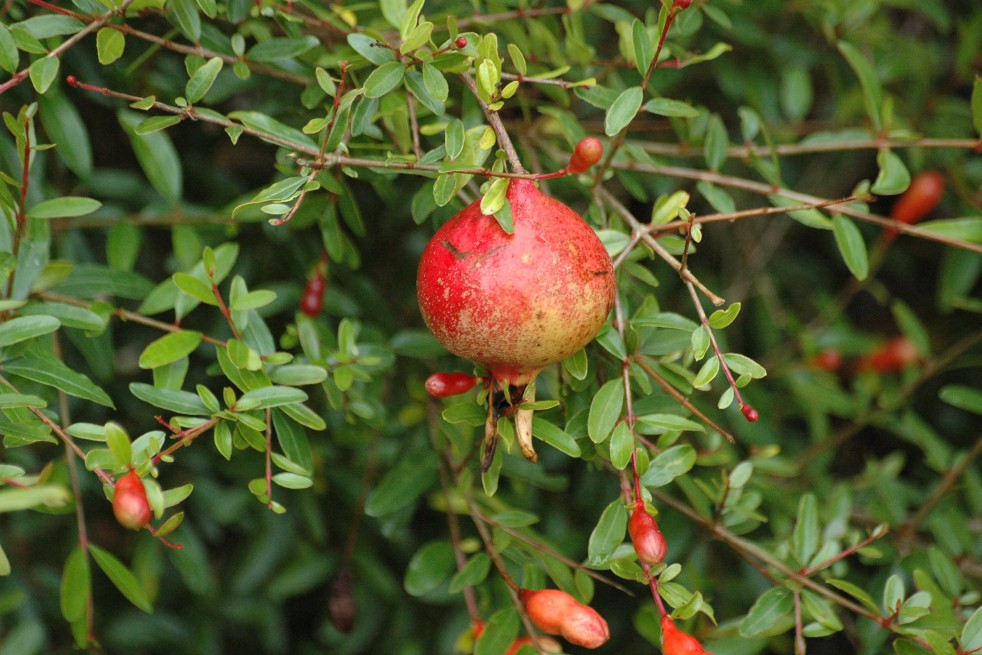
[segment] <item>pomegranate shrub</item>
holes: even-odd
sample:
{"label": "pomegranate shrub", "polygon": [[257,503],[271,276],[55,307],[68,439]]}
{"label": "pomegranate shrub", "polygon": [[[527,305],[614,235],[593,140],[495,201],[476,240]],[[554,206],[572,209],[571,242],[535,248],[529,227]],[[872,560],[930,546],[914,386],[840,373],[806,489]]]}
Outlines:
{"label": "pomegranate shrub", "polygon": [[525,655],[533,650],[651,655],[818,653],[978,655],[982,650],[980,415],[982,221],[979,217],[982,27],[976,2],[562,2],[183,0],[9,0],[0,14],[0,653],[184,653],[370,653]]}

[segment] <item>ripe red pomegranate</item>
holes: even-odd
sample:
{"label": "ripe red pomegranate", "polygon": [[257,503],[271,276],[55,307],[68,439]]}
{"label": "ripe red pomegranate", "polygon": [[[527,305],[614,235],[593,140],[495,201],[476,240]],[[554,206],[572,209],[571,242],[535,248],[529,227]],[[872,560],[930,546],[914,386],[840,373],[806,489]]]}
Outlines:
{"label": "ripe red pomegranate", "polygon": [[118,522],[124,527],[134,530],[140,530],[149,523],[152,515],[147,498],[145,488],[142,481],[135,471],[131,471],[116,481],[114,490],[113,503],[113,512]]}
{"label": "ripe red pomegranate", "polygon": [[469,205],[440,228],[423,251],[418,271],[417,290],[422,317],[438,341],[452,353],[486,366],[490,373],[490,397],[483,468],[490,466],[496,441],[498,418],[514,411],[517,438],[524,455],[534,462],[537,458],[531,439],[532,410],[518,409],[526,389],[542,368],[567,358],[591,341],[606,321],[614,301],[616,288],[611,259],[593,229],[573,209],[541,193],[531,180],[514,179],[507,190],[514,226],[513,234],[506,233],[494,217],[481,214],[479,201]]}
{"label": "ripe red pomegranate", "polygon": [[653,566],[664,561],[667,551],[667,543],[654,517],[649,514],[643,501],[639,500],[635,504],[629,521],[628,528],[636,553],[641,561]]}

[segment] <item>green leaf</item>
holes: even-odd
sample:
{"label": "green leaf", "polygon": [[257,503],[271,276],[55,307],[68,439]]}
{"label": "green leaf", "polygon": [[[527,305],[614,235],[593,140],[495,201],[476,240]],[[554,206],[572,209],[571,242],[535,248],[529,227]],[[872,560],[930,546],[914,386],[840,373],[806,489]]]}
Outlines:
{"label": "green leaf", "polygon": [[60,65],[60,59],[56,57],[49,57],[45,56],[34,61],[29,68],[29,73],[32,84],[39,94],[44,94],[49,88],[57,76]]}
{"label": "green leaf", "polygon": [[592,567],[601,567],[607,564],[617,548],[623,542],[627,525],[627,513],[621,500],[617,499],[608,505],[591,533],[588,544],[588,564]]}
{"label": "green leaf", "polygon": [[25,510],[43,506],[52,508],[64,506],[71,500],[71,494],[65,487],[55,484],[44,484],[31,487],[15,488],[0,488],[0,514],[8,512]]}
{"label": "green leaf", "polygon": [[[48,93],[38,98],[42,122],[49,139],[57,146],[56,151],[71,171],[83,179],[88,177],[92,170],[92,151],[88,132],[79,112],[63,93]],[[0,36],[3,33],[0,27]]]}
{"label": "green leaf", "polygon": [[870,189],[872,193],[880,195],[893,195],[900,194],[908,188],[911,180],[910,173],[899,156],[889,150],[883,150],[878,153],[877,158],[879,169],[879,174]]}
{"label": "green leaf", "polygon": [[567,358],[563,361],[563,365],[567,372],[577,380],[584,380],[589,372],[589,361],[585,349],[581,349]]}
{"label": "green leaf", "polygon": [[859,280],[866,279],[869,269],[866,245],[860,231],[853,221],[840,214],[835,214],[832,218],[834,238],[841,255],[851,273]]}
{"label": "green leaf", "polygon": [[132,449],[130,439],[127,433],[116,423],[110,422],[105,425],[104,432],[106,443],[113,455],[115,462],[115,468],[120,469],[126,468],[131,462],[132,456]]}
{"label": "green leaf", "polygon": [[49,386],[76,397],[84,399],[112,408],[114,404],[109,396],[86,376],[71,369],[66,365],[53,357],[24,356],[11,361],[4,362],[2,367],[7,373]]}
{"label": "green leaf", "polygon": [[307,400],[308,396],[304,391],[293,387],[281,386],[270,386],[249,391],[245,393],[240,397],[238,402],[257,403],[256,409],[263,409],[271,407],[277,407],[290,404],[301,403]]}
{"label": "green leaf", "polygon": [[471,557],[467,562],[453,577],[450,584],[449,592],[453,594],[459,593],[466,587],[476,586],[484,581],[489,573],[492,562],[491,558],[483,552],[478,552]]}
{"label": "green leaf", "polygon": [[793,599],[791,591],[784,587],[776,587],[769,590],[759,597],[739,625],[740,635],[746,638],[773,636],[784,632],[794,625]]}
{"label": "green leaf", "polygon": [[641,478],[641,483],[648,487],[659,487],[667,485],[680,476],[692,469],[695,464],[697,457],[696,450],[687,444],[677,444],[662,452],[654,458]]}
{"label": "green leaf", "polygon": [[623,381],[620,377],[609,381],[602,386],[592,400],[588,416],[587,432],[590,438],[594,443],[601,443],[606,439],[613,429],[620,415],[624,399],[624,392]]}
{"label": "green leaf", "polygon": [[939,392],[939,398],[943,401],[951,405],[970,412],[982,415],[982,389],[975,388],[963,385],[952,384],[941,388]]}
{"label": "green leaf", "polygon": [[189,330],[182,330],[166,335],[157,339],[149,344],[140,355],[138,362],[139,367],[145,369],[151,369],[169,364],[188,356],[202,343],[203,337],[202,333]]}
{"label": "green leaf", "polygon": [[[808,227],[820,229],[833,229],[832,221],[817,209],[813,208],[801,209],[787,212],[789,216],[798,222]],[[767,197],[773,206],[778,207],[783,207],[794,206],[802,204],[798,201],[780,196],[776,195],[771,195]]]}
{"label": "green leaf", "polygon": [[623,470],[630,462],[635,443],[634,436],[626,421],[621,421],[614,429],[611,435],[609,448],[611,462],[616,469]]}
{"label": "green leaf", "polygon": [[196,276],[181,272],[177,272],[172,277],[175,284],[181,291],[196,299],[209,305],[218,306],[219,302],[214,291],[210,285]]}
{"label": "green leaf", "polygon": [[94,544],[90,544],[90,552],[97,565],[107,576],[116,588],[137,608],[147,613],[153,613],[152,604],[146,595],[135,576],[122,562],[109,552]]}
{"label": "green leaf", "polygon": [[449,86],[442,72],[431,64],[425,63],[421,65],[424,87],[435,100],[442,103],[448,99],[449,91]]}
{"label": "green leaf", "polygon": [[642,106],[644,110],[651,113],[667,117],[694,118],[699,116],[700,112],[689,104],[683,101],[666,98],[656,98],[648,101]]}
{"label": "green leaf", "polygon": [[430,39],[434,26],[432,22],[426,21],[417,25],[401,44],[400,49],[400,53],[404,55],[412,52],[418,49],[427,43]]}
{"label": "green leaf", "polygon": [[474,650],[474,655],[500,655],[505,652],[518,636],[519,632],[519,616],[513,608],[507,608],[496,611],[486,622],[482,633],[475,643]]}
{"label": "green leaf", "polygon": [[128,136],[136,158],[153,188],[171,203],[177,203],[182,194],[183,182],[180,159],[172,142],[165,132],[157,132],[141,136],[134,131],[143,120],[142,115],[126,110],[120,110],[117,115],[121,125]]}
{"label": "green leaf", "polygon": [[572,457],[579,457],[582,453],[581,449],[574,438],[563,430],[536,414],[533,419],[533,434],[534,436],[564,453]]}
{"label": "green leaf", "polygon": [[[283,143],[302,147],[317,148],[316,144],[306,135],[302,131],[289,126],[261,112],[245,110],[229,112],[228,117],[239,121],[247,127],[262,133],[268,134],[278,140],[266,138],[260,135],[263,140],[279,145]],[[306,180],[305,176],[301,179]]]}
{"label": "green leaf", "polygon": [[755,379],[766,377],[766,369],[750,358],[744,355],[736,353],[725,353],[724,359],[728,366],[738,375],[748,375]]}
{"label": "green leaf", "polygon": [[727,150],[729,146],[729,141],[726,128],[719,116],[714,114],[710,119],[704,145],[704,154],[707,164],[711,170],[715,171],[720,169],[727,159]]}
{"label": "green leaf", "polygon": [[105,65],[111,64],[121,57],[125,48],[125,36],[118,30],[108,27],[102,27],[97,33],[97,53],[100,64]]}
{"label": "green leaf", "polygon": [[651,38],[643,22],[635,17],[632,23],[632,43],[636,69],[643,76],[645,75],[653,57],[652,44]]}
{"label": "green leaf", "polygon": [[449,579],[455,568],[454,553],[452,545],[445,541],[435,541],[425,545],[416,552],[410,560],[404,578],[404,587],[411,596],[421,597],[434,590]]}
{"label": "green leaf", "polygon": [[0,348],[8,346],[54,332],[61,326],[60,320],[51,316],[39,315],[17,317],[0,324]]}
{"label": "green leaf", "polygon": [[213,57],[197,69],[186,84],[185,94],[186,98],[189,103],[196,103],[203,98],[210,89],[215,81],[223,66],[223,60],[218,57]]}
{"label": "green leaf", "polygon": [[882,92],[880,84],[871,65],[855,46],[845,41],[838,41],[837,47],[859,79],[863,90],[864,100],[867,112],[876,133],[880,132],[883,126],[881,112],[883,104],[882,99]]}
{"label": "green leaf", "polygon": [[874,614],[879,615],[881,611],[869,593],[860,587],[852,583],[845,580],[835,579],[827,579],[826,582],[832,586],[837,588],[845,592],[858,600],[869,610]]}
{"label": "green leaf", "polygon": [[436,482],[437,454],[430,450],[406,454],[394,468],[388,472],[369,494],[365,504],[365,513],[373,518],[391,515],[412,503]]}
{"label": "green leaf", "polygon": [[373,70],[366,80],[364,85],[365,91],[365,96],[369,98],[379,98],[394,90],[401,84],[405,71],[405,65],[400,62],[388,62]]}
{"label": "green leaf", "polygon": [[488,190],[482,198],[480,206],[481,213],[486,216],[492,215],[501,210],[505,203],[507,190],[510,182],[510,178],[495,178],[488,187]]}
{"label": "green leaf", "polygon": [[708,320],[709,326],[715,330],[723,329],[729,326],[735,320],[739,313],[742,306],[740,302],[734,302],[726,310],[716,310],[709,316]]}
{"label": "green leaf", "polygon": [[37,396],[17,393],[0,393],[0,409],[9,409],[25,407],[45,408],[47,404],[45,400]]}
{"label": "green leaf", "polygon": [[144,135],[151,134],[158,131],[166,129],[181,122],[182,118],[179,116],[167,115],[169,116],[153,116],[141,122],[134,130],[137,135]]}
{"label": "green leaf", "polygon": [[91,574],[88,558],[79,545],[75,546],[66,560],[62,576],[60,594],[60,606],[63,617],[70,623],[83,619],[86,615],[88,610],[88,598],[91,591]]}
{"label": "green leaf", "polygon": [[818,549],[820,533],[817,501],[813,493],[805,493],[800,498],[798,506],[797,518],[792,539],[795,556],[801,565],[806,565]]}
{"label": "green leaf", "polygon": [[318,46],[320,42],[315,36],[309,35],[304,37],[290,38],[271,38],[258,43],[249,49],[246,55],[247,59],[257,62],[265,63],[290,58],[296,57]]}
{"label": "green leaf", "polygon": [[197,4],[194,0],[171,0],[168,4],[172,10],[173,20],[176,25],[192,42],[197,43],[201,38],[201,22]]}
{"label": "green leaf", "polygon": [[18,70],[19,56],[15,41],[5,23],[0,23],[0,68],[10,73],[14,73]]}
{"label": "green leaf", "polygon": [[68,196],[42,201],[27,211],[28,217],[34,219],[46,219],[82,216],[94,212],[102,206],[102,202],[86,197]]}
{"label": "green leaf", "polygon": [[918,228],[937,234],[973,243],[982,244],[982,218],[976,217],[966,217],[962,218],[943,219],[928,221],[919,224]]}
{"label": "green leaf", "polygon": [[451,160],[456,160],[462,152],[465,144],[465,131],[463,123],[460,119],[453,118],[447,126],[445,134],[445,146],[447,154]]}
{"label": "green leaf", "polygon": [[210,413],[197,394],[181,390],[160,388],[144,383],[130,383],[129,388],[131,393],[139,399],[152,405],[181,415],[200,416],[206,416]]}
{"label": "green leaf", "polygon": [[612,137],[616,135],[633,120],[640,108],[643,98],[643,91],[639,85],[622,91],[608,109],[605,116],[605,132],[607,136]]}
{"label": "green leaf", "polygon": [[701,181],[697,183],[696,188],[711,206],[719,213],[733,213],[736,209],[735,203],[731,195],[726,191],[706,181]]}
{"label": "green leaf", "polygon": [[959,640],[963,652],[968,653],[979,650],[982,646],[982,607],[978,607],[972,614],[963,626]]}

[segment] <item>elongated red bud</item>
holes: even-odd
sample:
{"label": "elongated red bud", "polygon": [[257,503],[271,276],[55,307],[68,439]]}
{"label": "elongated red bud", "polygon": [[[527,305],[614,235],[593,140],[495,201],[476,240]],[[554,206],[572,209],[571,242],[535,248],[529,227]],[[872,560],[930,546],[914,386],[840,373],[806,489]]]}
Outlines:
{"label": "elongated red bud", "polygon": [[603,146],[599,139],[592,137],[588,137],[583,139],[578,143],[571,156],[567,171],[574,174],[583,173],[600,160],[603,153]]}
{"label": "elongated red bud", "polygon": [[152,515],[147,498],[145,488],[142,481],[135,471],[131,471],[116,481],[113,498],[113,512],[118,522],[124,527],[134,530],[140,530],[148,524]]}
{"label": "elongated red bud", "polygon": [[561,636],[572,644],[592,649],[606,643],[610,636],[608,624],[597,612],[588,606],[579,603],[566,592],[551,589],[539,590],[526,590],[520,591],[520,598],[533,624],[544,632]]}
{"label": "elongated red bud", "polygon": [[428,393],[435,398],[442,398],[462,394],[468,391],[475,386],[480,379],[474,376],[463,373],[453,373],[439,372],[433,374],[427,378],[424,385]]}
{"label": "elongated red bud", "polygon": [[[940,202],[943,196],[945,187],[944,179],[938,171],[932,170],[927,170],[918,175],[913,179],[908,188],[900,197],[895,204],[891,212],[891,218],[906,224],[912,224],[918,222],[933,210]],[[887,229],[885,233],[886,239],[892,239],[897,235],[897,231],[893,229]]]}
{"label": "elongated red bud", "polygon": [[628,526],[628,530],[638,557],[641,561],[653,566],[664,561],[667,551],[667,543],[654,517],[649,514],[643,501],[637,501],[634,506]]}
{"label": "elongated red bud", "polygon": [[704,650],[700,642],[692,636],[678,630],[670,617],[666,615],[661,619],[662,635],[662,650],[664,655],[711,655]]}
{"label": "elongated red bud", "polygon": [[757,422],[759,419],[759,412],[754,408],[750,405],[746,403],[742,403],[740,406],[740,410],[748,422]]}

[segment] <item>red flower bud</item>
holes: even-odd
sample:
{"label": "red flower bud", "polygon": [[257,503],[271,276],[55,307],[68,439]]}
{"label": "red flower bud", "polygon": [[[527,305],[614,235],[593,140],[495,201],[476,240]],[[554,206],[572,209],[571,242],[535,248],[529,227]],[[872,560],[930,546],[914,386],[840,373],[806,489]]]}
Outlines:
{"label": "red flower bud", "polygon": [[124,527],[134,530],[140,530],[148,524],[152,515],[147,498],[145,488],[142,481],[135,471],[131,471],[115,482],[113,501],[113,512],[118,522]]}
{"label": "red flower bud", "polygon": [[871,371],[879,373],[898,373],[908,366],[920,362],[920,355],[914,343],[907,336],[898,336],[886,342],[871,353],[860,358],[857,364],[857,369],[861,371]]}
{"label": "red flower bud", "polygon": [[641,561],[650,565],[655,565],[664,561],[667,551],[667,543],[654,517],[649,514],[643,501],[637,501],[634,506],[628,526],[628,530],[638,557]]}
{"label": "red flower bud", "polygon": [[609,628],[605,620],[594,610],[588,606],[578,603],[572,596],[559,590],[548,589],[544,590],[521,590],[520,598],[533,624],[546,633],[559,635],[573,644],[592,649],[604,644],[609,638]]}
{"label": "red flower bud", "polygon": [[460,36],[455,40],[454,44],[457,49],[462,49],[468,45],[468,41],[466,37]]}
{"label": "red flower bud", "polygon": [[[906,224],[912,224],[918,222],[934,209],[940,202],[943,196],[945,186],[943,176],[936,170],[927,170],[916,176],[912,181],[908,188],[899,198],[892,209],[891,218]],[[897,235],[897,231],[889,228],[885,233],[886,238],[891,239]]]}
{"label": "red flower bud", "polygon": [[589,137],[581,140],[577,145],[571,157],[567,168],[568,172],[576,174],[583,173],[600,160],[603,154],[603,145],[597,138]]}
{"label": "red flower bud", "polygon": [[461,394],[466,392],[475,386],[479,380],[477,377],[463,373],[452,373],[440,372],[430,375],[425,382],[425,388],[430,395],[436,398],[443,398]]}
{"label": "red flower bud", "polygon": [[841,352],[833,348],[828,348],[815,355],[808,360],[808,365],[813,368],[834,372],[840,369],[843,362],[843,358]]}
{"label": "red flower bud", "polygon": [[748,422],[757,422],[759,419],[759,412],[748,404],[742,403],[740,406],[740,410]]}
{"label": "red flower bud", "polygon": [[322,309],[324,293],[326,288],[326,278],[321,270],[317,270],[311,275],[306,284],[300,303],[300,311],[313,318],[317,317]]}
{"label": "red flower bud", "polygon": [[662,648],[664,655],[711,655],[704,650],[700,642],[692,636],[678,630],[670,617],[666,615],[661,619],[662,635]]}

